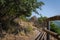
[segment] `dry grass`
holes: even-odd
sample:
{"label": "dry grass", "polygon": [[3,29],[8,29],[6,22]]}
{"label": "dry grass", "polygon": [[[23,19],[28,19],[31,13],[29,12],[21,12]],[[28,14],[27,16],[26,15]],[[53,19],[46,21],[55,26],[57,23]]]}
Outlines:
{"label": "dry grass", "polygon": [[37,31],[33,31],[33,33],[25,35],[24,33],[24,36],[22,32],[22,36],[19,32],[17,35],[11,34],[9,34],[7,33],[4,38],[0,39],[3,40],[31,40],[32,36],[33,38],[34,36],[36,32]]}
{"label": "dry grass", "polygon": [[[11,34],[6,33],[5,37],[0,40],[31,40],[31,36],[32,38],[35,34],[36,33],[35,29],[37,28],[34,27],[32,22],[27,22],[22,20],[18,20],[16,21],[20,26],[21,27],[24,29],[25,28],[30,28],[27,30],[32,31],[26,34],[24,31],[19,32],[17,35]],[[34,29],[34,30],[33,31],[33,29]]]}

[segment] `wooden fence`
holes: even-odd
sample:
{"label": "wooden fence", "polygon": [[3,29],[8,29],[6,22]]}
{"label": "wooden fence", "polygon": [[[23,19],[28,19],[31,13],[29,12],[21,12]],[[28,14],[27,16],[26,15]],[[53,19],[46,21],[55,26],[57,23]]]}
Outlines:
{"label": "wooden fence", "polygon": [[[43,31],[37,37],[35,40],[48,40],[47,38],[47,34],[48,34],[54,37],[55,39],[60,40],[60,35],[57,34],[58,34],[47,29],[43,29]],[[50,40],[50,39],[49,40]]]}

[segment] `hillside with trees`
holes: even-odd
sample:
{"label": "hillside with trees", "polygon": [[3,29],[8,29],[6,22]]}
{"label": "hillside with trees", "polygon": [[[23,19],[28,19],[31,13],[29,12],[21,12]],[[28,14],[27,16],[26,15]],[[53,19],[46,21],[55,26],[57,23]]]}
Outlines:
{"label": "hillside with trees", "polygon": [[[26,17],[30,17],[32,15],[32,12],[34,12],[38,14],[38,12],[35,10],[38,9],[38,8],[41,9],[41,7],[45,4],[42,1],[39,2],[37,0],[0,0],[0,37],[7,37],[1,40],[3,40],[5,39],[6,40],[6,38],[11,34],[11,36],[13,38],[13,36],[18,35],[20,31],[20,33],[25,35],[24,33],[27,33],[33,30],[32,29],[33,29],[32,27],[28,26],[25,27],[25,25],[23,27],[20,24],[24,23],[25,24],[23,21],[22,21],[22,23],[18,22],[21,21],[21,18],[22,20],[26,21],[27,24],[29,24],[29,23],[27,23],[28,19]],[[6,35],[6,36],[3,36]],[[13,39],[10,39],[13,40]],[[21,31],[23,31],[21,32]],[[5,34],[3,35],[3,34]],[[12,36],[12,35],[14,35]],[[8,40],[9,40],[9,39]]]}
{"label": "hillside with trees", "polygon": [[14,25],[16,24],[17,25],[13,20],[16,18],[19,18],[20,16],[25,17],[31,16],[32,12],[32,11],[37,12],[36,9],[36,8],[40,8],[43,4],[44,6],[44,3],[40,1],[41,2],[37,2],[37,0],[0,0],[0,19],[1,27],[2,29],[7,31],[9,28],[9,26]]}
{"label": "hillside with trees", "polygon": [[[34,37],[36,37],[34,36],[40,32],[40,30],[39,29],[43,27],[44,26],[45,26],[44,23],[45,25],[44,20],[48,18],[49,17],[44,16],[44,17],[38,13],[37,9],[41,10],[43,8],[41,8],[44,4],[44,2],[36,0],[0,0],[0,40],[30,40]],[[60,31],[59,33],[60,29],[60,28],[58,28],[56,27],[58,26],[53,23],[51,23],[50,27],[51,25],[51,31],[55,32],[59,34],[60,34]],[[31,12],[34,12],[39,15],[41,16],[38,18],[35,16],[31,17],[31,16],[33,13]],[[30,17],[32,18],[29,18]],[[45,28],[46,27],[44,27],[44,28]],[[56,29],[57,29],[57,30],[56,31]],[[37,32],[37,30],[38,30],[38,31]]]}

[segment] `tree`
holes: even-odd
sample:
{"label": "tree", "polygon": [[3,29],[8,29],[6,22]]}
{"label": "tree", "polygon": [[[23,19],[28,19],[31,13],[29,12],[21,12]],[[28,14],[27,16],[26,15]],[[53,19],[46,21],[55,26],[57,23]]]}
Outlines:
{"label": "tree", "polygon": [[53,22],[51,22],[50,25],[51,29],[50,30],[59,34],[60,34],[60,27],[59,27]]}
{"label": "tree", "polygon": [[40,17],[38,19],[39,23],[41,23],[46,19],[48,18],[45,16],[43,17],[40,13]]}
{"label": "tree", "polygon": [[3,27],[3,28],[7,28],[8,26],[12,24],[14,19],[17,18],[22,15],[26,16],[30,16],[32,13],[30,12],[35,11],[36,13],[36,8],[40,8],[43,4],[44,6],[44,3],[40,1],[41,2],[37,2],[37,0],[0,0],[0,22]]}

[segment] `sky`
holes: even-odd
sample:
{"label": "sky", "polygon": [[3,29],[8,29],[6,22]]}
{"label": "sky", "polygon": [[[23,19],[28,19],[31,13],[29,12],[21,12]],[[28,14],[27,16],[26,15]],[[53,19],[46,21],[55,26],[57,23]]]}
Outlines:
{"label": "sky", "polygon": [[[53,16],[60,15],[60,0],[39,0],[37,1],[42,1],[46,4],[42,6],[42,10],[37,9],[38,13],[41,14],[42,14],[42,16],[52,17]],[[36,16],[39,17],[39,15],[38,15],[33,12],[32,11],[32,16]]]}

